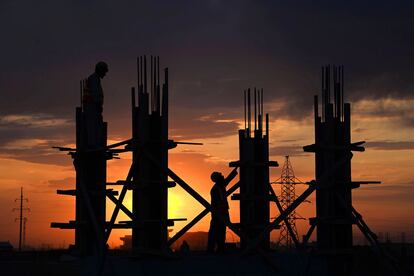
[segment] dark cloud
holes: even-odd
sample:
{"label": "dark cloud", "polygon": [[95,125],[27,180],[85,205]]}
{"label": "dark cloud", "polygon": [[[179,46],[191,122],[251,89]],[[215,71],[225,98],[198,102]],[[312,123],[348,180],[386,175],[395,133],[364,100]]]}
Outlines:
{"label": "dark cloud", "polygon": [[205,114],[204,116],[200,116],[204,113],[200,110],[192,112],[190,113],[200,114],[199,116],[193,117],[189,117],[185,112],[175,113],[175,119],[171,125],[170,132],[170,136],[175,139],[179,141],[183,139],[191,139],[214,138],[218,138],[226,136],[231,135],[237,134],[238,125],[239,124],[232,119],[229,119],[229,114],[216,113],[212,114]]}
{"label": "dark cloud", "polygon": [[291,146],[278,146],[270,147],[269,152],[270,155],[273,156],[305,156],[310,154],[303,151],[303,145],[293,145]]}
{"label": "dark cloud", "polygon": [[65,166],[72,166],[72,159],[64,154],[60,153],[55,150],[54,151],[48,146],[47,150],[42,147],[35,147],[29,150],[14,150],[8,151],[0,148],[1,152],[0,156],[3,158],[7,158],[25,161],[35,163],[48,164],[52,165]]}
{"label": "dark cloud", "polygon": [[68,187],[73,188],[75,187],[76,179],[73,177],[67,177],[63,179],[60,179],[48,180],[48,186],[51,188],[63,189]]}
{"label": "dark cloud", "polygon": [[414,111],[412,107],[414,103],[414,99],[404,99],[393,97],[384,97],[386,98],[381,98],[366,100],[361,100],[357,102],[353,105],[353,112],[355,115],[369,119],[381,119],[391,121],[396,125],[403,128],[409,128],[414,126]]}
{"label": "dark cloud", "polygon": [[368,185],[363,185],[360,189],[360,193],[357,192],[353,194],[355,200],[368,201],[379,202],[377,201],[396,202],[402,202],[411,203],[414,196],[414,181],[404,183],[396,184],[390,184]]}
{"label": "dark cloud", "polygon": [[414,141],[370,141],[366,143],[366,147],[378,150],[414,150]]}
{"label": "dark cloud", "polygon": [[277,140],[277,142],[286,143],[295,143],[301,141],[300,139],[279,139],[281,140]]}
{"label": "dark cloud", "polygon": [[4,158],[9,158],[37,163],[52,164],[64,166],[70,166],[72,162],[70,157],[67,157],[62,153],[52,148],[52,146],[63,146],[69,143],[74,143],[74,127],[73,122],[67,119],[59,118],[46,114],[28,114],[24,115],[18,114],[12,115],[0,116],[0,156]]}
{"label": "dark cloud", "polygon": [[357,129],[353,129],[352,132],[358,133],[362,133],[367,131],[367,129],[363,128],[355,128]]}
{"label": "dark cloud", "polygon": [[[308,2],[264,1],[119,1],[115,4],[111,1],[91,1],[2,1],[0,8],[0,31],[3,38],[0,47],[0,59],[2,60],[0,115],[48,114],[52,117],[73,120],[74,108],[79,102],[79,79],[87,77],[92,71],[95,62],[102,59],[108,61],[110,67],[108,75],[103,81],[105,96],[105,117],[109,123],[109,136],[114,139],[129,137],[129,88],[136,83],[135,56],[142,54],[156,54],[161,56],[161,66],[170,66],[171,102],[171,135],[185,139],[220,137],[234,133],[237,128],[236,119],[242,117],[242,90],[249,87],[264,87],[266,102],[282,102],[281,109],[271,111],[271,118],[287,118],[298,121],[312,112],[312,96],[320,91],[320,64],[341,63],[345,65],[346,99],[353,101],[391,97],[398,99],[413,98],[414,23],[410,12],[414,3],[398,1],[376,1],[375,5],[358,1],[335,2],[329,1]],[[26,128],[7,125],[1,132],[0,145],[10,140],[48,137],[73,137],[73,127]],[[199,121],[203,117],[218,111],[227,114],[232,111],[230,121]],[[396,116],[405,117],[404,126],[412,128],[414,119],[399,112]]]}
{"label": "dark cloud", "polygon": [[[19,103],[22,107],[32,103],[31,110],[47,105],[56,112],[64,100],[69,100],[68,108],[77,101],[77,80],[90,72],[96,59],[106,58],[112,66],[108,78],[113,84],[108,84],[108,91],[128,93],[128,87],[134,83],[134,56],[143,53],[156,53],[161,55],[163,63],[172,67],[173,86],[179,90],[177,97],[182,105],[196,104],[203,108],[207,105],[231,106],[235,104],[231,99],[244,88],[256,85],[265,87],[271,98],[287,96],[294,102],[302,100],[294,96],[314,93],[319,90],[319,65],[334,62],[346,63],[348,84],[357,92],[380,88],[369,92],[376,94],[402,93],[406,95],[412,87],[410,76],[413,39],[411,35],[413,31],[411,16],[407,11],[414,4],[378,2],[374,5],[367,5],[352,1],[342,4],[321,1],[317,3],[288,3],[277,1],[205,1],[198,3],[191,1],[122,1],[115,5],[108,1],[88,1],[80,3],[70,1],[33,3],[29,1],[4,4],[1,19],[2,32],[7,39],[1,45],[2,61],[11,68],[3,75],[9,89],[3,91],[25,100]],[[364,94],[357,97],[368,97]]]}

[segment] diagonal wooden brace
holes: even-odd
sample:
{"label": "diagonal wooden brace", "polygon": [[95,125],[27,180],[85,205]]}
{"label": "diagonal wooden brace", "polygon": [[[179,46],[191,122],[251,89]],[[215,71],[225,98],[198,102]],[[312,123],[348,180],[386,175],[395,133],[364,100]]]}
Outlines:
{"label": "diagonal wooden brace", "polygon": [[[127,191],[128,190],[127,185],[124,185],[119,196],[114,210],[111,217],[106,233],[105,238],[105,244],[106,244],[109,238],[119,212]],[[128,173],[128,175],[126,179],[127,182],[131,181],[133,172],[135,169],[136,165],[137,164],[133,162]]]}
{"label": "diagonal wooden brace", "polygon": [[[106,244],[109,238],[117,217],[125,196],[128,189],[128,185],[124,185],[119,196],[114,210],[112,215],[106,232],[105,239],[105,244]],[[133,161],[130,168],[125,182],[127,183],[131,182],[133,174],[136,168],[137,164]],[[137,149],[138,153],[142,153],[144,145],[137,145]],[[139,154],[138,154],[139,157],[141,155]]]}
{"label": "diagonal wooden brace", "polygon": [[397,274],[397,275],[401,275],[401,269],[399,263],[400,262],[383,249],[379,242],[378,242],[376,234],[372,232],[361,216],[351,204],[351,206],[347,205],[342,195],[337,192],[336,195],[340,203],[348,212],[348,216],[353,219],[355,223],[365,237],[371,244],[371,246],[375,248],[374,252],[381,258],[388,260],[390,264]]}
{"label": "diagonal wooden brace", "polygon": [[[120,204],[119,207],[131,220],[134,220],[134,216],[132,212],[125,206],[122,204]],[[111,194],[107,194],[107,197],[116,205],[118,204],[118,200],[115,196]]]}
{"label": "diagonal wooden brace", "polygon": [[304,237],[301,245],[303,248],[306,247],[307,244],[313,232],[316,227],[316,224],[312,224],[308,230],[305,236]]}

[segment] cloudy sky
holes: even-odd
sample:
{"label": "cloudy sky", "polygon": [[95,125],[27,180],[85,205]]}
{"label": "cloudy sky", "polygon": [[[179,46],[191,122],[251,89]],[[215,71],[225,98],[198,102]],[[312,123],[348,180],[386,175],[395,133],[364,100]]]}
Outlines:
{"label": "cloudy sky", "polygon": [[[88,76],[98,60],[105,60],[109,65],[109,72],[103,81],[105,97],[104,118],[109,124],[109,139],[114,142],[130,137],[129,91],[136,83],[135,58],[139,55],[160,55],[161,67],[170,67],[170,136],[178,140],[203,142],[205,146],[179,147],[171,152],[171,167],[206,197],[211,185],[208,180],[211,170],[229,171],[228,162],[237,159],[237,131],[243,118],[242,93],[245,88],[262,87],[265,95],[265,111],[269,112],[271,120],[271,158],[283,163],[283,155],[291,155],[297,176],[306,181],[314,176],[313,156],[302,152],[302,146],[313,142],[312,96],[320,91],[320,66],[327,64],[343,64],[345,68],[345,100],[352,103],[352,136],[355,141],[366,140],[367,152],[355,154],[353,162],[353,180],[382,180],[382,185],[360,189],[354,192],[354,202],[375,232],[389,232],[397,240],[403,231],[414,241],[414,215],[408,211],[414,207],[414,174],[412,170],[414,163],[414,83],[413,79],[414,33],[413,4],[408,1],[342,1],[231,1],[11,1],[5,0],[0,2],[0,57],[2,70],[0,76],[0,200],[5,207],[0,209],[0,223],[8,226],[0,228],[0,240],[10,240],[16,244],[18,224],[13,221],[17,214],[11,212],[21,186],[25,187],[31,211],[28,215],[28,243],[37,246],[63,246],[72,242],[73,235],[70,231],[49,229],[49,222],[73,219],[74,213],[73,199],[55,195],[56,188],[73,188],[74,174],[70,158],[49,148],[54,145],[70,145],[74,143],[74,111],[79,102],[79,80]],[[170,213],[172,217],[191,217],[195,214],[184,207],[194,203],[177,188],[170,191]],[[130,163],[128,155],[119,160],[109,161],[108,180],[123,179]],[[302,216],[311,216],[315,211],[311,202],[299,209]],[[116,246],[124,232],[118,231],[110,241]],[[233,204],[232,218],[237,221],[237,205]],[[304,232],[308,222],[299,222],[299,230]],[[277,179],[281,169],[273,169],[271,176]],[[208,219],[196,227],[206,230]]]}

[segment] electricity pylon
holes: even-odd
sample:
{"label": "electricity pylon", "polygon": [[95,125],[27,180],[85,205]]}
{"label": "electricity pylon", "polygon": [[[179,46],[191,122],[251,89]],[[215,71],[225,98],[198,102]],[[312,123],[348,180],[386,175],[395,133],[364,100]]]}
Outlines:
{"label": "electricity pylon", "polygon": [[[285,161],[283,165],[282,170],[281,177],[277,180],[271,183],[274,184],[281,184],[281,191],[279,199],[283,210],[290,206],[291,203],[296,199],[295,188],[295,184],[305,184],[301,181],[295,177],[294,171],[290,161],[289,156],[285,156]],[[279,245],[283,245],[287,247],[291,247],[293,243],[293,240],[289,233],[285,223],[283,223],[280,228]],[[298,239],[298,235],[295,222],[296,219],[299,219],[295,211],[293,211],[287,218],[288,223],[290,224],[294,234]]]}

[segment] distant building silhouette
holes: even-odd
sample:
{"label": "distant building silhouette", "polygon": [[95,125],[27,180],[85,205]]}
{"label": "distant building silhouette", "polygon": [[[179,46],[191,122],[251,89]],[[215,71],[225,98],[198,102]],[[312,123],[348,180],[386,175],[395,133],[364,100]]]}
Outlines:
{"label": "distant building silhouette", "polygon": [[[208,232],[202,231],[197,231],[195,232],[188,232],[186,233],[177,240],[171,247],[172,251],[179,251],[181,246],[182,245],[184,241],[186,241],[191,251],[205,251],[205,250],[207,246]],[[127,250],[132,249],[132,235],[126,235],[122,237],[120,237],[120,239],[123,243],[120,247],[121,250]]]}
{"label": "distant building silhouette", "polygon": [[0,241],[0,252],[9,252],[13,251],[13,247],[11,243],[8,241]]}
{"label": "distant building silhouette", "polygon": [[205,251],[207,244],[208,236],[208,232],[202,231],[198,231],[196,232],[188,232],[186,233],[172,245],[172,249],[175,251],[179,250],[183,242],[185,241],[187,242],[189,246],[191,251]]}

